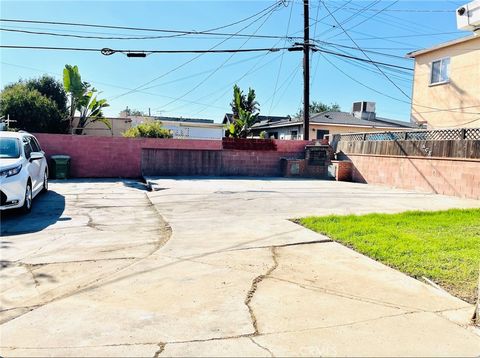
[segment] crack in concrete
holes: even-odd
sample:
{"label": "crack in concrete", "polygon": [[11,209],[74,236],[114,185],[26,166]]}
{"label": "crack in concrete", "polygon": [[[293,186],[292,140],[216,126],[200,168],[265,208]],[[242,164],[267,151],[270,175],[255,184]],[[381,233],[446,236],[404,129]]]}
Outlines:
{"label": "crack in concrete", "polygon": [[249,311],[252,323],[254,330],[253,336],[259,335],[258,324],[257,319],[251,306],[251,301],[258,287],[259,283],[261,283],[264,279],[269,277],[272,272],[278,267],[277,255],[276,250],[277,248],[273,246],[271,249],[273,262],[273,266],[268,269],[266,273],[258,276],[252,281],[251,287],[248,292],[244,302],[247,307]]}
{"label": "crack in concrete", "polygon": [[163,343],[161,342],[159,343],[158,344],[159,348],[154,354],[153,358],[158,358],[163,351],[164,351],[166,344],[167,343]]}
{"label": "crack in concrete", "polygon": [[272,352],[266,347],[261,345],[257,342],[255,341],[253,337],[249,337],[249,338],[252,342],[253,343],[257,346],[263,350],[264,350],[269,353],[271,357],[275,357],[273,353],[274,352]]}
{"label": "crack in concrete", "polygon": [[293,246],[308,245],[312,244],[329,243],[334,242],[334,241],[330,239],[326,239],[324,240],[305,241],[299,242],[290,243],[275,245],[261,246],[242,248],[237,249],[225,250],[225,252],[243,251],[248,250],[261,249],[274,247],[277,248],[281,248]]}
{"label": "crack in concrete", "polygon": [[171,237],[172,231],[171,227],[166,221],[147,195],[144,193],[146,199],[149,204],[143,208],[153,208],[156,213],[159,217],[159,240],[156,241],[153,249],[145,256],[138,258],[134,258],[134,261],[112,271],[104,274],[90,281],[83,285],[76,286],[75,289],[50,299],[43,303],[33,306],[33,309],[2,321],[0,321],[0,325],[16,319],[35,310],[53,302],[96,288],[100,287],[101,284],[106,284],[112,281],[111,277],[144,260],[150,257],[154,254],[168,242]]}
{"label": "crack in concrete", "polygon": [[21,266],[25,267],[25,269],[29,272],[32,277],[33,281],[34,281],[35,289],[36,290],[39,295],[41,293],[38,291],[38,287],[40,284],[38,280],[37,280],[35,275],[33,271],[33,265],[22,263]]}

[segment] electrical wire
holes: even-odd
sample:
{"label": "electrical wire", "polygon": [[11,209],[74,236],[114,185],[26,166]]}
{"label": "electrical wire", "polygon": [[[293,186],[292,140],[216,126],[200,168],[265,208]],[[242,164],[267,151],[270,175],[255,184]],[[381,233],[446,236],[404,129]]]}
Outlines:
{"label": "electrical wire", "polygon": [[[357,12],[351,15],[351,16],[346,19],[342,21],[342,26],[353,20],[358,16],[368,9],[380,3],[382,1],[380,0],[376,0],[362,8]],[[341,24],[337,22],[337,25],[330,28],[321,33],[320,36],[323,36],[333,31],[337,30],[337,26]],[[327,17],[332,17],[334,11],[330,11],[326,16]],[[326,9],[326,6],[323,1],[320,0],[320,1]]]}
{"label": "electrical wire", "polygon": [[[237,83],[246,77],[255,73],[268,66],[280,58],[280,55],[278,55],[272,59],[261,66],[257,68],[258,64],[270,53],[266,53],[266,54],[241,76],[228,84],[229,85],[223,86],[219,89],[212,92],[206,94],[197,99],[197,101],[201,101],[205,98],[209,98],[218,93],[224,91],[217,98],[212,101],[208,106],[206,103],[202,109],[194,113],[194,117],[204,111],[212,104],[212,106],[225,96],[229,92],[231,91],[233,85]],[[176,107],[168,112],[173,112],[181,107]]]}
{"label": "electrical wire", "polygon": [[[320,52],[340,57],[348,58],[353,60],[370,63],[376,66],[376,67],[380,65],[383,66],[394,68],[396,68],[408,71],[413,71],[413,69],[408,67],[377,61],[375,61],[368,57],[368,59],[360,58],[361,57],[352,56],[340,53],[327,50],[323,49],[315,49],[312,51],[319,52]],[[384,72],[379,68],[378,68],[380,72]],[[387,78],[389,77],[384,74]]]}
{"label": "electrical wire", "polygon": [[[438,108],[427,106],[422,105],[398,98],[389,95],[365,84],[347,73],[338,66],[331,61],[324,55],[320,53],[323,58],[335,68],[344,75],[360,85],[374,92],[383,96],[399,102],[411,105],[411,104],[415,104],[416,106],[435,110],[436,111],[451,112],[458,113],[460,109],[463,114],[470,114],[474,115],[474,114],[478,115],[478,112],[464,112],[463,107],[459,108],[450,109],[446,108]],[[478,105],[474,107],[479,107]],[[469,107],[464,107],[467,108]]]}
{"label": "electrical wire", "polygon": [[[204,54],[200,54],[188,60],[168,71],[138,86],[132,90],[121,94],[109,99],[111,101],[119,98],[134,92],[139,89],[144,87],[176,71],[190,63],[201,57]],[[234,34],[238,34],[242,31],[249,27],[254,23],[264,16],[263,14],[262,16],[243,27]],[[233,35],[216,44],[209,49],[213,49],[219,46],[227,41],[234,36]]]}
{"label": "electrical wire", "polygon": [[[202,85],[216,73],[234,56],[235,52],[230,56],[219,66],[195,86],[191,89],[186,92],[176,99],[174,99],[163,106],[162,107],[162,108],[167,107],[172,104],[176,102],[178,99],[182,99]],[[273,14],[274,10],[271,10],[265,18],[264,20],[258,27],[254,32],[254,34],[259,31],[270,17]],[[247,42],[252,38],[247,38],[243,43],[238,50],[240,52],[243,46],[247,44]]]}
{"label": "electrical wire", "polygon": [[[411,60],[411,59],[404,56],[400,56],[381,52],[370,50],[363,48],[364,51],[370,53],[388,57],[398,59],[407,60]],[[344,48],[348,49],[357,50],[358,52],[358,48],[351,46],[333,43],[324,41],[316,40],[313,42],[316,42],[322,45],[332,46],[336,48]]]}
{"label": "electrical wire", "polygon": [[[376,12],[372,15],[357,23],[350,27],[349,30],[351,30],[359,26],[377,16],[386,10],[393,6],[399,2],[399,0],[396,0],[391,3],[387,5],[387,6]],[[328,38],[327,40],[329,40],[336,37],[340,35],[339,33]]]}
{"label": "electrical wire", "polygon": [[[36,68],[25,66],[9,63],[2,61],[0,61],[2,64],[15,67],[26,69],[34,71],[45,74],[49,74],[58,78],[62,78],[63,74],[56,73],[48,71],[43,70]],[[87,81],[90,83],[114,88],[125,89],[123,90],[130,88],[114,84],[98,81]],[[140,93],[146,94],[152,96],[171,99],[175,97],[172,97],[167,95],[149,92],[142,90]],[[200,103],[196,101],[182,100],[182,102],[200,105],[204,105],[204,103]],[[224,109],[223,107],[211,106],[220,109]]]}
{"label": "electrical wire", "polygon": [[[283,63],[284,56],[284,52],[282,52],[282,54],[278,71],[275,82],[273,93],[273,98],[275,97],[280,76]],[[293,9],[293,3],[294,5],[293,1],[291,4],[289,16],[287,26],[286,32],[286,36],[288,36],[288,32],[289,32],[292,15]],[[271,114],[273,103],[273,99],[272,101],[269,110],[269,115]],[[284,42],[284,46],[286,46],[286,39]],[[318,13],[317,11],[317,15],[318,17]]]}
{"label": "electrical wire", "polygon": [[[106,50],[110,50],[114,53],[122,53],[126,54],[133,53],[156,54],[174,54],[197,53],[203,54],[208,53],[228,53],[251,52],[275,52],[283,50],[288,50],[288,47],[284,47],[282,48],[270,48],[228,49],[222,49],[216,50],[212,49],[202,50],[136,50],[114,49],[108,49]],[[66,51],[74,51],[97,52],[102,52],[107,49],[93,48],[85,48],[63,47],[32,46],[14,45],[0,45],[0,48],[17,49],[49,50]]]}
{"label": "electrical wire", "polygon": [[[170,29],[146,28],[125,26],[107,25],[83,23],[35,20],[17,19],[12,19],[0,18],[0,22],[22,23],[33,24],[40,24],[57,25],[79,27],[98,28],[135,31],[171,33],[176,35],[162,36],[153,36],[124,38],[118,37],[108,37],[86,36],[67,34],[32,32],[28,32],[33,34],[59,36],[75,37],[95,39],[110,39],[127,40],[150,39],[166,38],[189,35],[221,36],[242,37],[268,38],[272,39],[285,38],[281,36],[269,35],[259,35],[247,34],[215,32],[214,31],[239,24],[262,14],[263,13],[268,13],[282,5],[282,1],[276,1],[275,3],[260,11],[246,18],[229,24],[207,30],[199,31],[178,30]],[[15,32],[23,32],[25,31],[15,30]]]}
{"label": "electrical wire", "polygon": [[[386,11],[390,12],[411,13],[450,13],[455,12],[455,8],[454,10],[438,9],[391,9],[387,10],[383,10]],[[365,11],[371,11],[375,12],[381,10],[379,9],[372,8]],[[348,7],[344,9],[351,10],[358,10],[358,8],[357,8]],[[329,6],[335,8],[337,8],[334,6]]]}
{"label": "electrical wire", "polygon": [[[334,20],[340,27],[342,30],[350,39],[354,44],[364,55],[368,60],[372,61],[372,60],[360,47],[356,42],[344,28],[330,11],[323,0],[321,0],[324,5],[325,9],[327,10]],[[409,99],[411,100],[411,97],[404,91],[393,81],[389,78],[377,64],[372,62],[372,63],[384,76],[388,81],[392,84],[405,96]]]}

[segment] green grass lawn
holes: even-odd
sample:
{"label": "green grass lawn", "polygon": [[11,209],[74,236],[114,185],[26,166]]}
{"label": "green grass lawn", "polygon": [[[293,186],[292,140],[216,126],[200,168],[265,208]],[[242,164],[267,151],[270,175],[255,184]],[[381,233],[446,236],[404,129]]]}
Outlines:
{"label": "green grass lawn", "polygon": [[453,294],[471,303],[476,301],[480,259],[480,209],[456,210],[429,212],[410,211],[398,214],[371,214],[359,216],[352,215],[344,216],[309,217],[297,220],[301,225],[324,235],[374,259],[416,278],[426,277]]}

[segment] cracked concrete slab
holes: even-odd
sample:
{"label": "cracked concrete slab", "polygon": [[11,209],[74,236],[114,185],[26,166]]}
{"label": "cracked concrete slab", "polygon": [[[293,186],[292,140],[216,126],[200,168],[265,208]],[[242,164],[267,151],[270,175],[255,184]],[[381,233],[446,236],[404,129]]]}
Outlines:
{"label": "cracked concrete slab", "polygon": [[192,342],[172,344],[167,344],[162,354],[163,356],[170,357],[174,356],[181,357],[271,357],[270,353],[265,348],[261,347],[252,340],[252,338],[240,337],[241,338],[236,338],[202,342]]}
{"label": "cracked concrete slab", "polygon": [[101,346],[75,347],[63,347],[61,348],[51,347],[39,349],[27,349],[23,348],[13,349],[9,348],[2,350],[4,357],[93,357],[153,357],[155,353],[158,349],[158,345],[154,344],[147,344],[137,345],[134,344],[130,345]]}
{"label": "cracked concrete slab", "polygon": [[[310,289],[321,291],[327,294],[340,296],[355,299],[410,311],[422,310],[437,311],[452,309],[471,308],[469,304],[446,293],[407,276],[402,273],[354,251],[346,249],[343,245],[334,242],[321,245],[303,246],[297,246],[278,250],[280,266],[272,275],[273,278],[294,282]],[[308,266],[303,264],[309,262]]]}
{"label": "cracked concrete slab", "polygon": [[288,220],[295,217],[339,213],[396,212],[411,209],[431,210],[458,207],[480,207],[480,202],[356,184],[305,180],[235,179],[158,179],[155,186],[166,189],[147,193],[142,184],[127,180],[77,180],[52,183],[52,194],[38,197],[32,217],[2,216],[2,260],[0,350],[2,356],[259,356],[286,355],[473,355],[480,350],[480,338],[465,322],[470,305],[374,261]]}
{"label": "cracked concrete slab", "polygon": [[430,312],[418,312],[411,314],[388,316],[347,325],[333,325],[325,328],[301,330],[263,335],[255,338],[261,345],[269,348],[275,356],[351,356],[374,357],[477,357],[480,352],[479,336],[451,323]]}

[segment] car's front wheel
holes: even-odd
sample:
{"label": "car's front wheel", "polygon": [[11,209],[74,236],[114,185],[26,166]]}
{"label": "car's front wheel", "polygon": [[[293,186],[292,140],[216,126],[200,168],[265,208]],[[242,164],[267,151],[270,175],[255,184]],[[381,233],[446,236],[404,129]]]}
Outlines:
{"label": "car's front wheel", "polygon": [[44,193],[48,191],[48,172],[46,171],[45,170],[43,182],[43,186],[42,190]]}
{"label": "car's front wheel", "polygon": [[22,210],[24,213],[28,213],[31,211],[32,207],[33,198],[31,182],[29,181],[28,181],[26,186],[24,202],[22,209]]}

